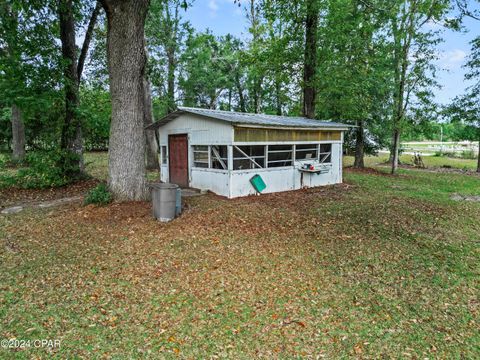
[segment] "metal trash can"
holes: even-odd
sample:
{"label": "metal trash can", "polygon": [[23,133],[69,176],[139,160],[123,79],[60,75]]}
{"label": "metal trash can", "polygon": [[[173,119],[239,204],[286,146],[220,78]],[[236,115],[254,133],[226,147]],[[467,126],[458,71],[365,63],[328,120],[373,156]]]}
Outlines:
{"label": "metal trash can", "polygon": [[160,221],[165,222],[171,221],[175,218],[177,210],[177,193],[178,185],[169,183],[156,183],[154,184],[150,184],[152,194],[152,198],[153,216]]}
{"label": "metal trash can", "polygon": [[175,216],[179,216],[181,214],[182,210],[182,190],[179,186],[176,191],[176,207]]}

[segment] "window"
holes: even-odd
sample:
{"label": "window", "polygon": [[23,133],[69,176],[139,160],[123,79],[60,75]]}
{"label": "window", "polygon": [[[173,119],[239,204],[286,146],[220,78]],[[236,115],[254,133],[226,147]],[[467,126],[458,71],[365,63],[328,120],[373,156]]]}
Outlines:
{"label": "window", "polygon": [[210,146],[210,152],[211,166],[209,167],[216,169],[228,169],[228,157],[227,146],[221,145],[214,145]]}
{"label": "window", "polygon": [[208,168],[209,166],[209,155],[208,146],[203,146],[195,145],[197,146],[193,146],[193,158],[194,162],[193,166],[195,167],[204,168]]}
{"label": "window", "polygon": [[318,156],[317,157],[318,151],[318,144],[309,144],[303,145],[296,145],[296,149],[295,158],[297,160],[316,160]]}
{"label": "window", "polygon": [[161,163],[163,164],[167,164],[167,146],[161,146]]}
{"label": "window", "polygon": [[320,163],[331,163],[331,156],[332,148],[332,144],[321,144],[320,147],[320,154],[319,159]]}
{"label": "window", "polygon": [[263,168],[265,167],[265,146],[261,145],[254,146],[233,146],[233,169],[236,170],[248,169]]}
{"label": "window", "polygon": [[293,145],[268,145],[268,167],[277,167],[292,166],[293,162],[292,160],[293,150]]}

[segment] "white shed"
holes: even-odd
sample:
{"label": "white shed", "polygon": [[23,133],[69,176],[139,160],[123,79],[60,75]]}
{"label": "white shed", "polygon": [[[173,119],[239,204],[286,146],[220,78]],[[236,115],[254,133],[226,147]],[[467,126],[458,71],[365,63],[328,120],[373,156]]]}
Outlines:
{"label": "white shed", "polygon": [[343,124],[298,117],[292,117],[224,111],[197,108],[179,107],[179,109],[146,128],[150,130],[159,130],[161,181],[174,183],[181,186],[211,191],[219,195],[231,198],[255,194],[277,192],[338,183],[342,183],[342,155],[343,133],[351,126]]}

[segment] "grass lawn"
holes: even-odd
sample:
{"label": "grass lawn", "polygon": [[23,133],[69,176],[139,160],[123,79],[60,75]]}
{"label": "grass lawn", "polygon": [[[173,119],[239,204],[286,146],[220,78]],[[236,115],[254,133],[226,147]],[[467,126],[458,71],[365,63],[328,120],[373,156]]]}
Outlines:
{"label": "grass lawn", "polygon": [[[117,204],[101,207],[75,205],[55,209],[26,211],[19,214],[0,217],[0,339],[60,339],[61,346],[52,350],[37,348],[18,350],[0,349],[0,358],[240,358],[346,358],[480,358],[480,203],[452,201],[451,194],[480,195],[480,176],[400,169],[398,176],[387,175],[385,167],[367,171],[345,170],[345,184],[328,187],[230,200],[213,195],[188,198],[183,216],[166,225],[152,220],[150,204],[141,202]],[[90,154],[87,158],[90,172],[101,178],[105,176],[105,162],[100,154]],[[368,163],[378,163],[379,159],[369,158]]]}

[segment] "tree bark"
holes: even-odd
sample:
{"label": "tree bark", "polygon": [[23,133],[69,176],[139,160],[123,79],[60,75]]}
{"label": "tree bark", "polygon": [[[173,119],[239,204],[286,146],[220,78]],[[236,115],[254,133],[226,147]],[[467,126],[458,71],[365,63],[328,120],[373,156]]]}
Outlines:
{"label": "tree bark", "polygon": [[245,99],[240,81],[240,77],[239,76],[238,71],[236,71],[235,76],[235,86],[236,86],[239,98],[239,103],[240,111],[242,112],[246,112],[246,104]]}
{"label": "tree bark", "polygon": [[228,90],[228,111],[231,111],[232,99],[232,90],[231,86]]}
{"label": "tree bark", "polygon": [[262,84],[263,80],[261,79],[257,79],[255,76],[254,83],[254,101],[253,105],[254,109],[254,113],[261,113],[261,104],[262,103],[261,94]]}
{"label": "tree bark", "polygon": [[[146,168],[149,170],[159,170],[158,153],[158,147],[155,135],[155,131],[149,130],[145,130],[146,161]],[[144,78],[144,104],[145,110],[144,123],[144,127],[145,127],[153,123],[153,114],[151,92],[151,87],[149,82],[147,78]]]}
{"label": "tree bark", "polygon": [[400,129],[397,128],[393,130],[392,144],[391,156],[392,160],[391,169],[391,174],[395,174],[396,170],[398,169],[399,159],[400,136]]}
{"label": "tree bark", "polygon": [[276,114],[280,116],[283,116],[282,111],[281,92],[281,85],[278,74],[277,75],[275,78],[275,90],[276,110]]}
{"label": "tree bark", "polygon": [[12,113],[11,117],[12,129],[12,160],[16,162],[20,162],[24,160],[25,156],[25,129],[22,117],[22,113],[20,108],[16,105],[12,105]]}
{"label": "tree bark", "polygon": [[149,4],[149,0],[101,0],[107,15],[108,26],[107,41],[107,50],[111,100],[112,104],[112,116],[109,147],[108,182],[109,188],[117,200],[143,200],[148,198],[145,173],[145,150],[144,131],[143,127],[145,110],[144,101],[144,88],[143,83],[146,61],[144,38],[144,28],[146,15]]}
{"label": "tree bark", "polygon": [[81,122],[76,113],[76,110],[79,104],[79,80],[77,72],[77,59],[75,39],[75,22],[73,10],[73,0],[60,0],[59,5],[60,37],[62,45],[62,57],[65,63],[64,68],[65,107],[65,118],[62,130],[61,144],[61,148],[77,155],[78,159],[76,163],[80,172],[84,170],[83,157],[83,142]]}
{"label": "tree bark", "polygon": [[364,168],[364,143],[365,145],[364,136],[365,138],[364,132],[363,121],[359,121],[358,123],[358,127],[356,131],[355,157],[354,163],[354,167],[357,168]]}
{"label": "tree bark", "polygon": [[303,88],[303,115],[308,118],[315,118],[316,89],[315,84],[315,78],[317,58],[316,52],[317,50],[317,30],[319,18],[319,10],[317,4],[317,0],[308,0],[307,4],[305,26],[305,38],[304,61]]}
{"label": "tree bark", "polygon": [[168,70],[167,77],[167,88],[168,110],[168,114],[176,110],[175,100],[174,96],[175,84],[175,51],[174,47],[170,46],[167,51]]}

